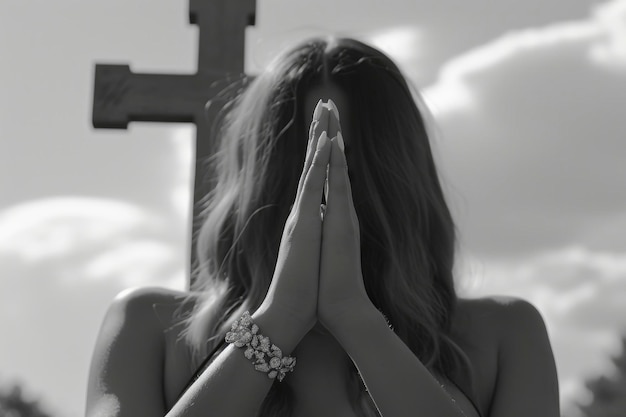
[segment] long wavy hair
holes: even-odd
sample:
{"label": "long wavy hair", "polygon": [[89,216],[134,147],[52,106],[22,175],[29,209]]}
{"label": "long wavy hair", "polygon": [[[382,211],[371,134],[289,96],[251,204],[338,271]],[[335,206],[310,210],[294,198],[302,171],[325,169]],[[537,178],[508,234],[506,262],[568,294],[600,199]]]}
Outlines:
{"label": "long wavy hair", "polygon": [[[306,150],[309,114],[305,114],[304,96],[323,80],[331,81],[345,93],[351,109],[348,123],[354,127],[346,151],[354,203],[360,225],[362,267],[364,283],[370,300],[388,319],[394,331],[431,372],[452,379],[468,364],[462,352],[450,338],[451,324],[457,301],[452,274],[456,242],[454,223],[444,197],[434,162],[421,104],[397,66],[380,51],[354,39],[316,38],[302,43],[278,56],[267,69],[252,81],[245,80],[226,108],[220,125],[216,150],[209,162],[214,170],[210,192],[203,201],[201,226],[195,236],[198,262],[194,267],[190,294],[195,307],[187,319],[183,336],[192,351],[193,369],[220,343],[233,322],[246,310],[255,311],[263,301],[272,279],[283,229],[294,200]],[[293,396],[288,384],[274,383],[259,411],[259,416],[289,416],[293,408]],[[345,371],[350,374],[348,390],[354,408],[361,416],[377,416],[378,412],[352,362],[348,360]]]}

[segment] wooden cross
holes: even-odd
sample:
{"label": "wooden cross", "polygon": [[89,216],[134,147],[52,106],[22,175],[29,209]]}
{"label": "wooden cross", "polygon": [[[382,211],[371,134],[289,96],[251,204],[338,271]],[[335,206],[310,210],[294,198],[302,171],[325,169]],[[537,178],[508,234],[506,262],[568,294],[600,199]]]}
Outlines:
{"label": "wooden cross", "polygon": [[224,89],[224,81],[234,76],[238,78],[244,75],[244,58],[245,30],[247,26],[255,24],[256,0],[189,0],[189,23],[199,25],[198,71],[193,75],[147,74],[131,73],[129,65],[116,65],[96,64],[92,123],[95,128],[127,129],[129,121],[191,123],[196,124],[196,141],[193,215],[191,225],[190,266],[195,265],[195,244],[193,237],[198,226],[199,202],[209,191],[205,180],[209,174],[204,162],[210,153],[213,140],[211,128],[221,106],[206,106],[207,102]]}

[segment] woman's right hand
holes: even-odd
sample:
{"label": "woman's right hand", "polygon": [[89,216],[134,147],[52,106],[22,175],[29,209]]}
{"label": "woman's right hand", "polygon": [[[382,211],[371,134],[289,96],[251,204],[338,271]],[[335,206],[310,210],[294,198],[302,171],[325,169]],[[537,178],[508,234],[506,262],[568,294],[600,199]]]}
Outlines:
{"label": "woman's right hand", "polygon": [[322,226],[320,207],[330,154],[330,139],[326,134],[329,118],[329,109],[323,106],[321,99],[317,104],[309,131],[309,140],[303,170],[300,178],[294,203],[285,224],[280,244],[277,261],[271,284],[261,307],[276,309],[281,313],[296,320],[303,327],[309,330],[317,323],[317,302]]}

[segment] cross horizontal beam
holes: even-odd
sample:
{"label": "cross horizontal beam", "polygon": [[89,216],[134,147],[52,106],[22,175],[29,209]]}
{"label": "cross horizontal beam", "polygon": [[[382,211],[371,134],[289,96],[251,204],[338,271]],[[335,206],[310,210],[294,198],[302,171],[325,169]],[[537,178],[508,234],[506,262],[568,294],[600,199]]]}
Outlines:
{"label": "cross horizontal beam", "polygon": [[129,121],[187,123],[197,123],[207,102],[225,88],[226,74],[222,71],[210,71],[189,75],[161,74],[140,74],[132,73],[128,65],[96,64],[92,122],[94,127],[101,128],[127,129]]}

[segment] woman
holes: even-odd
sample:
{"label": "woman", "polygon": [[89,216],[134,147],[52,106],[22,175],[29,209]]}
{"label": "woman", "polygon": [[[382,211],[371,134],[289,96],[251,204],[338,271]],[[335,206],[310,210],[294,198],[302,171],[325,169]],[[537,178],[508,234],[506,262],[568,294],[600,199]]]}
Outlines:
{"label": "woman", "polygon": [[519,299],[490,298],[467,300],[456,297],[452,272],[455,244],[455,229],[440,186],[423,119],[404,77],[388,57],[359,41],[334,39],[312,39],[282,54],[233,101],[220,128],[220,146],[213,160],[216,174],[211,194],[207,196],[202,227],[196,237],[199,258],[190,294],[148,287],[123,292],[114,300],[104,320],[92,359],[87,400],[87,416],[247,416],[381,416],[496,417],[559,416],[558,389],[554,360],[542,317],[530,303]]}

